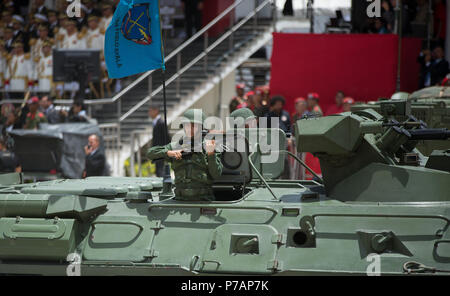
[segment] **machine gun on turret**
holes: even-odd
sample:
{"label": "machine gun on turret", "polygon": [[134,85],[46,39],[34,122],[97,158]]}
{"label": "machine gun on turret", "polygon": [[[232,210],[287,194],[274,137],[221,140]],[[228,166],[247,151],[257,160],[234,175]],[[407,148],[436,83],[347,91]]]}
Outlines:
{"label": "machine gun on turret", "polygon": [[[429,178],[433,178],[433,182],[442,182],[443,189],[450,180],[450,173],[427,164],[428,159],[421,154],[415,147],[419,141],[438,140],[447,140],[450,136],[450,131],[445,128],[432,129],[427,127],[424,123],[411,116],[404,122],[400,122],[384,117],[373,110],[367,109],[353,113],[343,113],[339,115],[313,119],[299,120],[296,124],[296,139],[298,151],[312,153],[319,158],[326,191],[328,195],[332,195],[345,200],[379,200],[379,188],[370,184],[384,184],[389,192],[397,192],[392,189],[398,187],[402,193],[389,195],[382,197],[391,201],[403,199],[402,194],[406,194],[412,190],[420,190],[420,184]],[[445,200],[447,193],[439,190],[430,197],[434,200]],[[446,162],[450,165],[450,158],[445,154],[442,161]],[[352,184],[358,184],[362,187],[350,186],[349,179]]]}

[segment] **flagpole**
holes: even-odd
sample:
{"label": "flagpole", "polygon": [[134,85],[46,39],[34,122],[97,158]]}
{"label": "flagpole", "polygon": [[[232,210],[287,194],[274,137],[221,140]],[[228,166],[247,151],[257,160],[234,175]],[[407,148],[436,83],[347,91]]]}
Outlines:
{"label": "flagpole", "polygon": [[[164,134],[164,138],[165,144],[169,143],[168,134],[167,113],[166,90],[165,68],[163,39],[161,27],[161,23],[160,21],[161,47],[161,53],[163,62],[161,67],[162,73],[163,98],[163,103],[164,121],[165,127]],[[170,173],[170,167],[168,163],[169,162],[165,162],[164,170],[163,183],[163,189],[160,195],[160,200],[169,198],[173,196],[172,187],[172,181]],[[158,0],[158,11],[160,7]]]}

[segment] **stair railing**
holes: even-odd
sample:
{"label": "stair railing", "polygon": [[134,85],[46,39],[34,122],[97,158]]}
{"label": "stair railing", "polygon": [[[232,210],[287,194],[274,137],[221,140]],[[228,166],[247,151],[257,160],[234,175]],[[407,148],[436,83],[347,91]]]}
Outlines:
{"label": "stair railing", "polygon": [[[233,33],[241,27],[248,21],[253,18],[253,30],[257,31],[257,13],[269,4],[273,5],[272,9],[276,9],[273,0],[266,0],[257,5],[258,1],[254,0],[255,5],[253,10],[245,17],[236,24],[232,26],[214,42],[208,46],[208,30],[229,14],[241,3],[249,0],[240,0],[232,4],[208,24],[186,41],[168,55],[166,59],[166,62],[176,56],[177,60],[177,66],[175,74],[166,80],[166,86],[169,86],[172,82],[176,81],[176,93],[179,94],[180,76],[189,69],[203,59],[203,65],[205,70],[207,69],[208,61],[208,54],[223,42],[226,38],[230,37],[229,48],[233,49]],[[200,38],[203,34],[204,41],[204,48],[202,52],[183,67],[181,67],[181,51],[196,40]],[[162,84],[153,91],[120,117],[118,122],[122,122],[144,105],[153,97],[162,91]],[[153,70],[144,74],[113,98],[113,100],[121,98],[125,93],[149,75],[155,71]],[[230,18],[230,23],[233,24],[233,14]]]}

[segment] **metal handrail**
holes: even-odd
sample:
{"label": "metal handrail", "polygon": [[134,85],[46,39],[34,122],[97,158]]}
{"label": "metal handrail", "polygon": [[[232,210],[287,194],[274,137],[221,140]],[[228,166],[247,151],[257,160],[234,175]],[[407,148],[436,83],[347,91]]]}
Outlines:
{"label": "metal handrail", "polygon": [[[215,18],[200,30],[179,46],[166,57],[165,58],[166,63],[169,61],[186,47],[189,45],[206,32],[210,28],[221,20],[225,16],[245,0],[239,0],[231,5]],[[132,88],[149,76],[149,75],[156,70],[150,70],[141,75],[141,76],[110,99],[107,99],[111,102],[115,102]]]}
{"label": "metal handrail", "polygon": [[[204,57],[212,50],[218,46],[223,41],[227,38],[261,10],[269,3],[273,2],[273,0],[266,0],[257,7],[249,14],[235,25],[231,28],[218,39],[195,58],[186,65],[172,76],[166,81],[166,87],[191,67],[200,60]],[[184,48],[188,45],[195,39],[202,34],[219,20],[218,17],[222,17],[230,11],[236,6],[244,0],[240,0],[228,8],[216,18],[217,20],[215,23],[214,20],[198,32],[169,55],[167,60],[172,57],[176,55]],[[129,116],[150,100],[153,97],[161,91],[163,87],[161,85],[148,96],[147,96],[135,105],[132,108],[119,118],[119,122],[123,121]]]}

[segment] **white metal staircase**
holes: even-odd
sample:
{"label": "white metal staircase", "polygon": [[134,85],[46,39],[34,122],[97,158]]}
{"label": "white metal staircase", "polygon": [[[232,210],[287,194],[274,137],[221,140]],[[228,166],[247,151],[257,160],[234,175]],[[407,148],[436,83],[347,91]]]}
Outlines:
{"label": "white metal staircase", "polygon": [[[223,77],[235,69],[271,39],[276,16],[276,8],[273,0],[239,0],[230,6],[193,36],[166,56],[166,93],[169,127],[172,120],[179,116],[207,92],[220,82]],[[151,127],[147,112],[151,103],[163,105],[162,90],[162,74],[160,70],[152,70],[141,75],[133,82],[112,98],[108,99],[97,100],[89,105],[91,115],[96,118],[102,124],[115,124],[119,130],[119,138],[120,147],[115,147],[121,153],[114,152],[114,146],[109,149],[110,157],[120,155],[118,161],[111,161],[114,175],[123,175],[123,167],[124,161],[144,144],[151,140]],[[255,7],[245,18],[234,20],[234,10],[245,1],[254,1]],[[214,25],[228,17],[231,25],[222,35],[215,37],[209,37],[209,31]],[[261,10],[272,6],[272,18],[257,17]]]}

